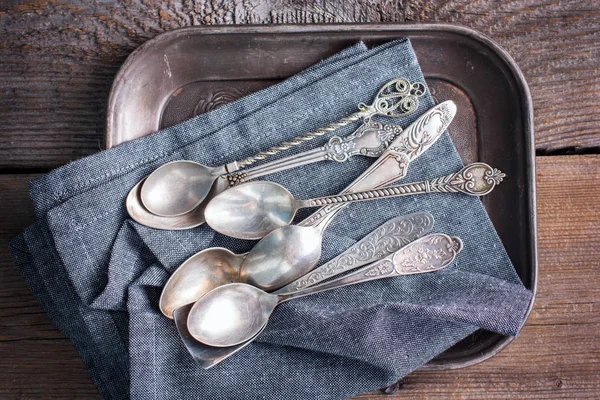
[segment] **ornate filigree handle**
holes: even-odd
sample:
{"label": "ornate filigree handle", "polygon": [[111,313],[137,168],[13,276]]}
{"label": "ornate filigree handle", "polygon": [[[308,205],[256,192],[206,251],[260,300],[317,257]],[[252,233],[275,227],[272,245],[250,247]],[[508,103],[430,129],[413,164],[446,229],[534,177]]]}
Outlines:
{"label": "ornate filigree handle", "polygon": [[397,78],[387,83],[381,88],[372,104],[368,106],[363,103],[359,104],[359,109],[367,113],[364,118],[372,118],[370,117],[377,114],[391,117],[396,117],[405,116],[413,112],[418,106],[418,98],[422,96],[426,90],[424,84],[417,82],[412,84],[407,80],[403,78]]}
{"label": "ornate filigree handle", "polygon": [[[432,146],[443,133],[456,115],[456,105],[451,101],[446,101],[432,108],[419,117],[399,134],[377,160],[344,190],[343,194],[371,189],[378,189],[400,179],[405,175],[410,162]],[[336,203],[321,208],[298,224],[302,226],[311,226],[324,230],[335,216],[348,203]]]}
{"label": "ornate filigree handle", "polygon": [[395,125],[386,125],[373,121],[368,121],[352,134],[342,138],[338,136],[333,136],[323,148],[325,159],[340,162],[344,162],[354,155],[361,155],[371,157],[379,157],[402,132],[402,128]]}
{"label": "ornate filigree handle", "polygon": [[385,84],[379,91],[375,99],[371,105],[359,104],[359,111],[334,123],[329,124],[312,132],[297,137],[240,161],[236,164],[239,170],[261,160],[297,145],[336,130],[353,122],[361,118],[368,120],[375,115],[381,115],[391,117],[399,117],[409,115],[417,109],[418,105],[418,98],[424,95],[426,89],[424,84],[419,82],[411,83],[407,80],[403,78],[397,78]]}
{"label": "ornate filigree handle", "polygon": [[306,289],[294,292],[277,293],[281,301],[286,301],[291,299],[358,283],[390,277],[432,272],[437,271],[449,265],[463,248],[462,240],[457,237],[452,237],[439,233],[428,235],[418,239],[385,258],[359,269],[344,276]]}

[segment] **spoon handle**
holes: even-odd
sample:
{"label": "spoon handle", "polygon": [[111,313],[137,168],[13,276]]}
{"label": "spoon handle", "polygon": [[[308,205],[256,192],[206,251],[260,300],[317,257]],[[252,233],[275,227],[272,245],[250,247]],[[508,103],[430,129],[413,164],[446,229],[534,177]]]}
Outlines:
{"label": "spoon handle", "polygon": [[417,109],[418,105],[418,98],[422,96],[425,92],[425,86],[419,82],[411,84],[409,81],[403,78],[396,78],[386,83],[379,91],[374,100],[372,105],[366,105],[362,103],[359,106],[359,111],[326,126],[279,144],[255,155],[242,160],[237,163],[238,168],[241,169],[280,152],[333,131],[349,124],[361,118],[369,119],[375,115],[382,115],[390,117],[399,117],[409,115]]}
{"label": "spoon handle", "polygon": [[409,244],[392,254],[382,259],[342,277],[297,292],[277,294],[279,303],[301,297],[346,286],[373,280],[397,276],[417,274],[437,271],[449,265],[463,248],[463,244],[460,238],[439,233],[425,236]]}
{"label": "spoon handle", "polygon": [[392,124],[384,124],[369,120],[363,123],[356,131],[344,137],[334,136],[324,145],[318,148],[259,165],[255,167],[233,172],[223,176],[230,187],[238,185],[249,180],[255,179],[263,176],[322,161],[329,161],[344,162],[356,155],[371,157],[379,157],[397,136],[401,134],[403,128]]}
{"label": "spoon handle", "polygon": [[311,271],[307,274],[273,293],[285,293],[298,291],[340,274],[371,263],[393,253],[408,244],[430,232],[434,224],[434,217],[429,212],[423,211],[391,219],[380,226],[333,259]]}
{"label": "spoon handle", "polygon": [[379,189],[329,196],[306,200],[298,200],[296,204],[297,208],[320,207],[335,204],[341,204],[385,198],[400,197],[435,192],[461,192],[465,194],[476,196],[482,196],[491,192],[497,184],[501,182],[506,175],[500,171],[484,163],[477,162],[467,165],[456,173],[420,182],[388,186]]}

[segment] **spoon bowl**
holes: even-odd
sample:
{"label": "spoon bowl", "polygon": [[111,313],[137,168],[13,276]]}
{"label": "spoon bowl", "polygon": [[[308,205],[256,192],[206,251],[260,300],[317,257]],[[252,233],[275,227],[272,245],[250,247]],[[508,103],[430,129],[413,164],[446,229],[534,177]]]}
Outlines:
{"label": "spoon bowl", "polygon": [[[179,230],[190,229],[201,225],[205,223],[204,212],[204,203],[197,207],[190,212],[176,217],[165,217],[156,215],[147,210],[142,203],[140,197],[141,189],[145,180],[141,180],[129,192],[125,202],[127,211],[130,217],[137,222],[148,227],[165,230]],[[214,186],[212,191],[216,191]]]}
{"label": "spoon bowl", "polygon": [[173,274],[164,286],[159,303],[159,308],[164,315],[172,319],[174,310],[188,304],[193,303],[205,294],[217,287],[239,280],[239,269],[245,255],[238,255],[224,248],[210,248],[197,253],[185,261]]}
{"label": "spoon bowl", "polygon": [[262,331],[266,327],[266,323],[258,333],[248,340],[235,346],[223,347],[215,347],[206,345],[196,340],[190,333],[187,326],[188,316],[193,304],[189,304],[179,308],[174,311],[174,318],[176,326],[183,343],[196,362],[204,369],[208,369],[221,362],[250,344]]}
{"label": "spoon bowl", "polygon": [[198,206],[207,196],[215,180],[219,175],[214,169],[192,161],[173,161],[163,165],[150,174],[142,186],[140,198],[144,206],[153,214],[165,217],[172,217],[186,214]]}
{"label": "spoon bowl", "polygon": [[292,222],[297,209],[294,205],[294,196],[284,187],[274,182],[262,181],[249,182],[229,189],[222,195],[218,195],[207,204],[205,211],[205,217],[208,224],[214,229],[223,234],[233,237],[248,239],[259,239],[277,228],[285,226]]}
{"label": "spoon bowl", "polygon": [[271,313],[277,305],[278,297],[269,294],[251,285],[240,283],[234,283],[222,286],[211,291],[198,300],[192,308],[188,316],[187,326],[191,335],[206,345],[217,347],[226,347],[238,345],[254,337],[266,324]]}
{"label": "spoon bowl", "polygon": [[259,241],[247,255],[240,269],[240,277],[242,282],[246,282],[267,291],[273,291],[287,284],[308,272],[317,264],[321,256],[322,248],[322,235],[318,228],[308,226],[288,225],[272,232]]}

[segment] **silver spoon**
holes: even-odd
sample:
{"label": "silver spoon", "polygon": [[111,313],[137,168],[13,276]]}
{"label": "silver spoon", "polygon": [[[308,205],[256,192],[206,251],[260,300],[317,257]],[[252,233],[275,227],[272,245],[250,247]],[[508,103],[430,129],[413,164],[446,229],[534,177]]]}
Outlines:
{"label": "silver spoon", "polygon": [[[204,211],[205,206],[201,205],[190,212],[177,217],[165,217],[156,215],[148,211],[141,202],[140,197],[141,188],[146,178],[144,178],[133,187],[128,194],[125,201],[126,209],[130,217],[137,222],[148,227],[166,230],[182,230],[189,229],[205,224]],[[218,186],[213,185],[213,191]]]}
{"label": "silver spoon", "polygon": [[[161,312],[169,318],[173,318],[173,311],[183,306],[194,302],[211,290],[226,283],[240,282],[239,269],[247,253],[237,254],[223,248],[210,248],[199,252],[192,256],[179,266],[166,283],[161,294],[159,305]],[[394,218],[386,222],[342,253],[322,266],[316,269],[306,281],[302,283],[302,287],[314,284],[322,280],[369,263],[392,253],[405,245],[430,232],[433,227],[434,219],[430,213],[424,211]]]}
{"label": "silver spoon", "polygon": [[410,114],[418,107],[418,98],[425,93],[425,86],[420,83],[411,83],[403,78],[397,78],[385,84],[379,91],[373,103],[369,106],[363,104],[359,105],[359,111],[339,121],[270,148],[263,152],[240,161],[216,167],[208,167],[195,162],[182,160],[164,164],[147,177],[141,189],[141,201],[147,210],[156,215],[167,217],[177,216],[190,212],[199,205],[208,194],[215,180],[220,176],[235,172],[269,156],[276,154],[291,147],[320,136],[344,126],[361,118],[368,119],[375,115],[382,115],[390,117],[398,117]]}
{"label": "silver spoon", "polygon": [[206,345],[193,338],[187,327],[187,320],[191,309],[194,303],[180,307],[174,311],[174,320],[178,331],[184,345],[195,361],[204,369],[208,369],[217,364],[246,347],[257,337],[258,337],[266,325],[253,337],[247,341],[237,345],[228,347],[215,347]]}
{"label": "silver spoon", "polygon": [[239,269],[247,253],[241,254],[236,254],[225,248],[210,248],[199,252],[186,260],[171,276],[163,288],[159,302],[159,307],[162,313],[169,318],[173,318],[173,311],[187,304],[192,303],[214,288],[228,283],[239,282]]}
{"label": "silver spoon", "polygon": [[[215,229],[229,233],[236,233],[243,229],[245,233],[255,229],[276,228],[278,223],[283,225],[292,219],[296,208],[343,204],[352,202],[436,192],[460,192],[475,196],[482,196],[489,193],[496,185],[500,183],[505,175],[499,171],[483,163],[472,163],[456,173],[427,181],[391,186],[363,192],[355,192],[344,195],[331,196],[298,202],[280,185],[273,184],[277,191],[267,192],[273,196],[274,201],[264,200],[265,207],[278,207],[273,219],[265,221],[272,214],[261,213],[265,220],[264,224],[252,225],[256,220],[253,216],[239,215],[229,221],[219,221],[209,210],[211,203],[207,208],[208,223]],[[287,284],[311,270],[320,261],[323,232],[330,220],[326,223],[306,226],[296,225],[288,225],[274,230],[260,240],[247,255],[240,269],[240,277],[242,281],[267,291],[273,291]],[[224,200],[218,201],[215,197],[216,207],[224,204],[224,208],[233,211],[234,205],[230,205]],[[240,189],[252,186],[265,187],[262,182],[251,182],[238,187]],[[259,195],[266,192],[259,191]]]}
{"label": "silver spoon", "polygon": [[323,197],[306,200],[298,200],[282,185],[267,181],[257,181],[245,183],[222,193],[213,198],[206,207],[205,216],[207,224],[216,231],[231,237],[246,239],[256,239],[291,223],[297,211],[302,208],[320,207],[336,204],[340,204],[436,192],[460,192],[471,195],[482,196],[489,193],[504,175],[499,171],[484,163],[474,163],[462,168],[459,172],[427,181],[388,186],[384,188]]}
{"label": "silver spoon", "polygon": [[[345,276],[304,290],[291,293],[271,294],[251,285],[240,283],[233,283],[216,288],[198,300],[190,310],[187,323],[189,333],[197,340],[212,347],[225,347],[238,345],[252,339],[263,329],[276,306],[282,302],[309,295],[350,285],[389,277],[431,272],[444,268],[452,262],[463,246],[462,241],[457,237],[452,237],[442,234],[432,234],[419,239],[399,250],[394,254]],[[422,256],[435,253],[434,256]]]}
{"label": "silver spoon", "polygon": [[[433,145],[447,128],[456,114],[456,105],[451,101],[446,101],[433,107],[424,113],[392,140],[387,149],[382,152],[377,160],[341,193],[378,188],[401,178],[405,174],[409,163]],[[146,226],[159,229],[186,229],[198,226],[205,222],[204,209],[209,200],[233,184],[223,177],[219,177],[213,186],[209,194],[202,204],[189,213],[174,217],[161,217],[153,214],[145,208],[140,199],[140,194],[143,181],[137,184],[130,192],[127,197],[126,204],[129,215],[136,221]],[[310,217],[308,223],[315,223],[314,219],[326,218],[340,211],[345,205],[339,205],[335,207],[328,207],[322,211],[318,211]],[[383,125],[382,130],[378,131],[378,135],[387,136],[390,131],[395,133],[396,127],[392,125]],[[282,159],[254,167],[255,174],[259,168],[270,169],[272,165],[286,159]]]}

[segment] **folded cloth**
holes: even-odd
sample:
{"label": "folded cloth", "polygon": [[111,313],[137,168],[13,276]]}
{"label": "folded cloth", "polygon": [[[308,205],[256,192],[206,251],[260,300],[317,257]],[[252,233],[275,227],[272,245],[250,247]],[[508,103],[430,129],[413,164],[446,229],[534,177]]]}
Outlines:
{"label": "folded cloth", "polygon": [[[128,219],[123,202],[131,186],[164,162],[185,158],[209,165],[218,165],[251,155],[283,141],[354,113],[359,102],[369,102],[384,83],[396,77],[425,83],[410,42],[404,39],[367,50],[362,42],[276,85],[175,126],[66,165],[32,182],[31,194],[39,220],[11,242],[12,253],[24,277],[55,325],[72,340],[104,398],[167,399],[258,399],[340,399],[389,385],[479,328],[516,336],[524,319],[532,294],[523,287],[482,205],[478,198],[447,193],[353,204],[341,213],[325,232],[322,260],[329,260],[388,219],[420,210],[430,211],[437,219],[434,231],[462,237],[465,247],[452,265],[440,272],[375,281],[302,298],[279,306],[266,329],[252,345],[208,371],[197,367],[178,337],[174,323],[160,314],[157,303],[163,284],[180,263],[195,252],[210,246],[224,246],[238,252],[247,251],[254,243],[223,237],[204,226],[184,231],[163,231],[145,227]],[[345,163],[323,162],[267,177],[286,186],[298,199],[337,193],[358,176],[373,160],[356,156]],[[403,181],[421,180],[457,171],[463,164],[446,133],[429,150],[412,163]],[[406,117],[382,121],[407,126],[435,103],[427,92],[415,113]],[[325,136],[280,155],[303,151],[325,142]],[[358,122],[334,133],[343,136],[357,128]]]}

